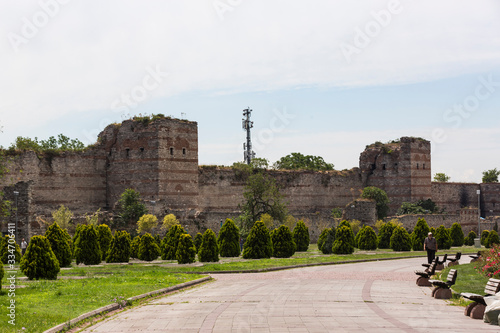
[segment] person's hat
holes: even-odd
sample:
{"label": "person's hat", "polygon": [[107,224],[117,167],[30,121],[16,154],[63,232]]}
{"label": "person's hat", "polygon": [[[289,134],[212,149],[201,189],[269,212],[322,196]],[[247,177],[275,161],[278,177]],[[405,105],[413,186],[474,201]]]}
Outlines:
{"label": "person's hat", "polygon": [[432,232],[429,232],[428,235],[432,235]]}

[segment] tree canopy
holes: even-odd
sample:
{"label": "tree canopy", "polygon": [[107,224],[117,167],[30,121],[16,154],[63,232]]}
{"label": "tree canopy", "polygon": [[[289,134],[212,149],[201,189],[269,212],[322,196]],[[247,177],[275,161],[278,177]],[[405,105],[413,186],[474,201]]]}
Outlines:
{"label": "tree canopy", "polygon": [[434,181],[439,182],[448,182],[450,179],[450,177],[444,173],[436,173],[434,176]]}
{"label": "tree canopy", "polygon": [[32,150],[36,152],[53,151],[79,151],[84,150],[85,146],[80,140],[76,139],[72,139],[62,134],[59,134],[56,139],[53,135],[46,140],[40,140],[39,142],[37,136],[33,139],[25,137],[18,136],[15,141],[9,148],[9,150],[19,150],[23,151]]}
{"label": "tree canopy", "polygon": [[500,170],[496,170],[498,169],[496,168],[489,170],[483,172],[482,182],[485,183],[491,183],[498,182],[498,177],[500,174]]}
{"label": "tree canopy", "polygon": [[334,168],[334,164],[326,163],[323,158],[319,156],[305,155],[298,153],[293,153],[281,158],[274,164],[274,168],[278,170],[307,170],[320,171],[333,170]]}
{"label": "tree canopy", "polygon": [[364,187],[361,197],[367,199],[372,199],[376,201],[377,218],[382,219],[387,216],[389,209],[389,200],[387,195],[385,191],[379,188],[372,186],[368,187]]}

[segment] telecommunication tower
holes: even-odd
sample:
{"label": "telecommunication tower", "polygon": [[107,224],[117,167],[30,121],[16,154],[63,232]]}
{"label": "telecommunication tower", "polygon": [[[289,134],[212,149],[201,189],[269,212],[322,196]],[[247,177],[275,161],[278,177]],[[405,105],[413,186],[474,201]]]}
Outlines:
{"label": "telecommunication tower", "polygon": [[244,130],[246,130],[247,135],[246,139],[246,143],[243,144],[244,150],[244,162],[245,160],[248,165],[250,165],[251,161],[255,156],[255,152],[252,151],[251,134],[251,128],[253,128],[253,123],[250,119],[251,114],[252,110],[249,108],[243,110],[243,116],[246,117],[242,119],[242,126]]}

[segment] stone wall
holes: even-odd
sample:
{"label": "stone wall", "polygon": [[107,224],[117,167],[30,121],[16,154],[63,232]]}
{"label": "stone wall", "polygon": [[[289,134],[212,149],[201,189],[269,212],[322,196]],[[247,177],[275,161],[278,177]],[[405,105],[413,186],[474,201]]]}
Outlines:
{"label": "stone wall", "polygon": [[357,220],[366,225],[372,226],[376,223],[377,219],[376,203],[374,200],[364,199],[356,199],[345,206],[343,213],[342,220]]}

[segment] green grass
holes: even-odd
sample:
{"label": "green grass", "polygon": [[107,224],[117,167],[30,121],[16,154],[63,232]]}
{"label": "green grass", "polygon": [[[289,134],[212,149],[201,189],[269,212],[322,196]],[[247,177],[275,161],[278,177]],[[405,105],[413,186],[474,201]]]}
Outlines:
{"label": "green grass", "polygon": [[481,275],[474,269],[475,263],[470,264],[462,264],[450,267],[445,268],[440,274],[439,279],[445,281],[448,273],[451,269],[457,269],[457,279],[455,284],[452,288],[456,293],[469,292],[483,295],[485,286],[489,278],[485,276]]}

